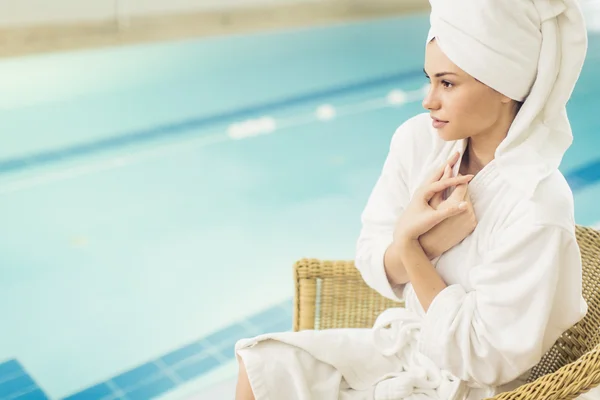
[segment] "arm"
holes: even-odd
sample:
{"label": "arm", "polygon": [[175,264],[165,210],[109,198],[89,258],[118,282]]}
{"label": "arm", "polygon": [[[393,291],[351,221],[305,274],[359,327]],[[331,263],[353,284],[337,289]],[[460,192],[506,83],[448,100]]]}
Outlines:
{"label": "arm", "polygon": [[399,256],[392,245],[395,225],[399,215],[403,212],[410,200],[410,195],[407,183],[407,172],[405,164],[409,162],[412,151],[410,144],[410,133],[403,124],[396,132],[392,138],[389,150],[380,175],[370,195],[361,217],[362,226],[356,247],[355,263],[365,282],[371,287],[387,298],[398,301],[402,299],[402,292],[407,279],[405,271]]}
{"label": "arm", "polygon": [[[457,232],[462,236],[464,232],[470,233],[473,229],[470,224],[473,214],[469,201],[462,204],[465,212],[458,210],[452,211],[460,202],[463,196],[460,189],[466,193],[466,184],[462,185],[432,214],[431,201],[428,205],[425,198],[420,202],[419,197],[424,195],[429,185],[425,184],[417,193],[399,220],[394,235],[395,239],[386,252],[386,271],[391,284],[410,281],[422,307],[426,312],[437,295],[443,291],[447,286],[430,261],[430,257],[423,245],[422,240],[427,233],[436,232],[433,236],[446,235],[452,240],[456,239],[451,231]],[[443,218],[444,211],[440,214],[443,209],[455,215],[445,219],[438,223],[424,235],[417,233],[429,228],[418,227],[423,224],[428,225],[427,220],[436,215]],[[436,185],[444,185],[449,179],[445,174],[440,181],[433,180],[430,188]],[[388,268],[394,260],[395,256],[403,269]],[[437,229],[444,226],[447,222],[451,223],[443,229]],[[430,214],[430,218],[423,218],[426,214]],[[468,229],[460,230],[461,226]],[[412,236],[408,233],[413,230]]]}
{"label": "arm", "polygon": [[435,269],[420,244],[418,240],[406,240],[399,243],[395,246],[405,268],[404,270],[413,287],[416,295],[424,310],[427,311],[436,296],[444,290],[447,286]]}
{"label": "arm", "polygon": [[[408,185],[409,171],[420,167],[413,164],[413,156],[417,154],[421,160],[430,146],[429,142],[421,143],[419,147],[413,137],[413,130],[419,127],[411,127],[405,123],[397,130],[392,139],[389,152],[384,164],[383,169],[370,196],[362,216],[362,228],[357,244],[355,263],[365,282],[384,296],[397,301],[402,299],[404,286],[411,279],[401,257],[398,245],[393,241],[399,228],[404,224],[405,211],[415,199],[411,195]],[[465,216],[455,219],[451,218],[448,224],[440,224],[431,235],[424,235],[422,247],[430,260],[441,254],[439,244],[441,236],[447,240],[443,244],[452,246],[466,236],[464,226],[468,228],[470,224],[467,213],[461,213]],[[448,187],[448,183],[459,185],[468,182],[464,177],[444,178],[445,164],[441,166],[426,183],[430,186],[434,181],[441,190]],[[453,211],[458,200],[454,195],[446,201],[437,214],[457,214]],[[427,228],[422,232],[425,233],[431,228]],[[453,162],[451,157],[447,163]]]}
{"label": "arm", "polygon": [[410,281],[410,279],[402,261],[401,252],[398,246],[393,243],[388,246],[388,247],[384,255],[384,267],[387,279],[391,285],[395,292],[399,292],[403,289],[404,285]]}

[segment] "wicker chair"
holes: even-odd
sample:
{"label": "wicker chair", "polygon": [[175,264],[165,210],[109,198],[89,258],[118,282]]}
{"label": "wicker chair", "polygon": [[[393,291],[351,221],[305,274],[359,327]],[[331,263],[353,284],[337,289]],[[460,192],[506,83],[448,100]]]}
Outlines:
{"label": "wicker chair", "polygon": [[[577,226],[577,238],[581,249],[583,264],[583,293],[590,309],[585,318],[562,335],[551,349],[533,369],[527,383],[513,391],[500,394],[493,398],[498,400],[515,399],[573,399],[600,384],[600,233],[590,228]],[[294,268],[295,282],[294,309],[294,330],[339,328],[343,327],[354,328],[370,327],[381,312],[387,308],[401,306],[401,304],[384,298],[365,284],[352,261],[322,261],[314,259],[304,259],[297,262]]]}

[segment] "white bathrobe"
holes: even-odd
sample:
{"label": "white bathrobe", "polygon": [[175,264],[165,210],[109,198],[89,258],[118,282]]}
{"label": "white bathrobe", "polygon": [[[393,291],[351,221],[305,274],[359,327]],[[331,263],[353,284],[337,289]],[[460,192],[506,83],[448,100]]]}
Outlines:
{"label": "white bathrobe", "polygon": [[392,241],[394,225],[425,177],[444,164],[453,151],[465,152],[466,140],[443,142],[424,113],[404,122],[394,134],[386,161],[362,215],[363,226],[357,243],[356,264],[367,284],[386,297],[406,300],[406,308],[390,309],[381,314],[372,329],[346,329],[268,334],[238,342],[236,352],[243,359],[257,400],[335,400],[368,400],[481,399],[518,386],[561,334],[583,318],[588,309],[582,297],[581,258],[575,234],[573,195],[557,166],[573,140],[565,106],[579,76],[587,48],[586,32],[578,0],[432,0],[430,40],[436,37],[439,47],[455,64],[480,81],[511,98],[525,102],[491,162],[482,169],[468,185],[478,224],[473,234],[433,262],[447,286],[424,312],[409,282],[400,294],[391,289],[384,270],[384,253]]}
{"label": "white bathrobe", "polygon": [[[510,183],[501,178],[493,160],[469,184],[469,193],[479,222],[474,232],[458,245],[435,260],[436,269],[448,286],[434,300],[425,314],[410,284],[405,287],[406,310],[391,309],[383,313],[375,329],[347,329],[269,334],[238,342],[237,351],[245,363],[257,400],[270,399],[365,399],[384,400],[450,398],[480,399],[518,386],[557,338],[585,315],[587,308],[582,296],[581,260],[574,229],[573,196],[565,180],[558,170],[539,184],[532,198],[527,198]],[[394,222],[425,177],[441,165],[456,150],[463,152],[466,141],[443,142],[431,126],[429,115],[421,114],[405,122],[393,136],[388,157],[363,214],[363,228],[358,241],[356,263],[367,283],[386,297],[399,300],[386,278],[383,265],[383,253],[392,240]],[[401,322],[415,334],[413,343],[402,349],[402,325],[383,328],[391,321]]]}

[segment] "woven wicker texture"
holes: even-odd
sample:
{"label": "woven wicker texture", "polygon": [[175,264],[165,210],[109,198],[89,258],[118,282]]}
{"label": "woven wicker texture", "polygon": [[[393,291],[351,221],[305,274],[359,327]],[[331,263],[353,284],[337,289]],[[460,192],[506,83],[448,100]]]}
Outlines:
{"label": "woven wicker texture", "polygon": [[[583,292],[589,308],[586,317],[568,331],[564,333],[533,370],[528,383],[511,392],[505,392],[494,399],[572,399],[600,384],[600,233],[588,227],[577,226],[577,237],[581,250],[583,265]],[[294,268],[295,280],[294,313],[294,330],[342,328],[362,328],[372,326],[377,316],[385,309],[403,305],[385,298],[366,285],[352,261],[325,261],[314,259],[298,260]]]}

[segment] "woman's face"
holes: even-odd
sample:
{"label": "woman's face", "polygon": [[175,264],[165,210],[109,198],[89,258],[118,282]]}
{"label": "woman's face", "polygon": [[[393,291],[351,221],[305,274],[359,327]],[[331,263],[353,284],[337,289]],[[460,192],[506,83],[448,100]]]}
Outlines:
{"label": "woman's face", "polygon": [[451,141],[472,137],[492,130],[493,127],[506,111],[507,106],[512,100],[475,79],[450,61],[441,51],[435,39],[427,44],[426,50],[424,71],[431,84],[428,92],[423,102],[423,107],[429,111],[432,118],[432,123],[442,140]]}

